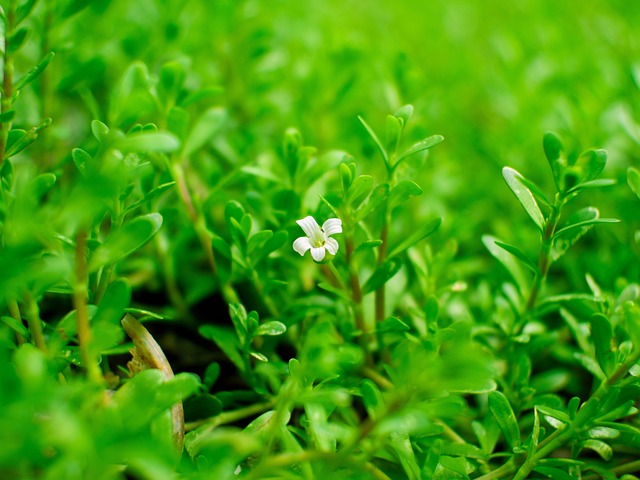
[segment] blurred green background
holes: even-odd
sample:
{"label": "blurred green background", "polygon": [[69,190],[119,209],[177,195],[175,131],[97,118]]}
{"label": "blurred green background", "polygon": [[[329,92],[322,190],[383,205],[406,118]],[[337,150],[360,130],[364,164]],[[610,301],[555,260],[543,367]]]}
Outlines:
{"label": "blurred green background", "polygon": [[[431,152],[427,160],[405,173],[426,190],[403,223],[423,220],[437,214],[445,219],[436,243],[452,238],[460,240],[462,261],[482,252],[488,262],[461,264],[461,276],[484,272],[493,266],[478,237],[488,232],[537,254],[536,231],[501,179],[500,168],[509,164],[553,193],[553,182],[540,145],[544,131],[555,131],[564,138],[569,151],[578,152],[591,147],[604,148],[610,153],[606,175],[624,184],[626,167],[639,164],[640,53],[637,27],[640,23],[640,3],[633,1],[499,1],[440,0],[391,2],[373,1],[191,1],[147,0],[133,1],[98,1],[63,20],[63,15],[86,2],[59,2],[49,44],[58,53],[48,75],[58,97],[47,114],[56,119],[47,135],[56,137],[55,161],[70,162],[69,152],[86,138],[93,116],[126,130],[131,124],[113,116],[113,88],[131,62],[142,61],[156,76],[163,63],[176,60],[186,65],[188,88],[221,87],[215,101],[229,112],[223,132],[212,143],[217,155],[201,171],[203,183],[213,185],[220,177],[220,170],[233,165],[254,165],[277,154],[286,127],[299,127],[306,142],[324,153],[335,148],[355,156],[362,173],[372,173],[382,180],[382,160],[356,116],[360,115],[382,135],[386,115],[409,102],[416,107],[408,132],[407,144],[432,134],[443,134],[446,141]],[[638,270],[630,260],[637,254],[624,245],[633,244],[633,230],[640,220],[639,210],[625,184],[589,194],[603,216],[618,217],[628,222],[589,234],[597,238],[600,254],[590,257],[587,270],[608,283],[620,275],[637,278]],[[39,57],[37,45],[23,51],[31,66]],[[141,103],[136,106],[139,122],[146,115]],[[150,107],[147,121],[158,121]],[[240,188],[236,193],[240,202],[246,193]]]}

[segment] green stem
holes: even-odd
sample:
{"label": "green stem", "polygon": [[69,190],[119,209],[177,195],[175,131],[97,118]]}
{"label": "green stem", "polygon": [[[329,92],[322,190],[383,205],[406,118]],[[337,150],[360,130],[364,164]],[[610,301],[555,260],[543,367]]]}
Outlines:
{"label": "green stem", "polygon": [[492,480],[502,478],[512,474],[515,470],[515,465],[513,459],[510,459],[509,461],[501,466],[495,470],[486,474],[476,478],[476,480]]}
{"label": "green stem", "polygon": [[88,311],[88,293],[87,284],[88,280],[87,265],[87,235],[86,230],[80,229],[76,236],[75,265],[75,275],[73,288],[74,294],[73,300],[76,311],[78,341],[80,350],[81,358],[90,379],[97,382],[102,382],[102,377],[96,360],[90,353],[91,333]]}
{"label": "green stem", "polygon": [[32,339],[35,345],[41,350],[46,352],[47,349],[42,327],[42,322],[40,317],[38,305],[30,292],[25,292],[23,301],[25,313]]}
{"label": "green stem", "polygon": [[[22,318],[20,310],[17,302],[10,298],[7,302],[7,306],[11,317],[18,321],[18,322],[22,322]],[[18,345],[25,343],[25,340],[20,333],[16,332],[16,338]]]}
{"label": "green stem", "polygon": [[354,307],[355,325],[356,329],[361,331],[363,340],[362,345],[366,346],[366,338],[369,333],[364,319],[362,304],[362,295],[360,282],[357,273],[353,258],[354,247],[353,238],[351,235],[345,235],[345,247],[346,259],[349,275],[349,280]]}
{"label": "green stem", "polygon": [[332,273],[338,283],[339,287],[346,292],[350,291],[349,290],[344,281],[341,275],[333,263],[333,261],[329,261],[326,265]]}
{"label": "green stem", "polygon": [[[386,297],[385,284],[384,284],[375,291],[375,314],[376,322],[380,322],[384,320],[385,316]],[[388,236],[388,228],[389,219],[387,214],[385,211],[384,220],[380,235],[381,243],[378,249],[378,255],[377,264],[379,265],[383,264],[386,259]]]}
{"label": "green stem", "polygon": [[196,233],[204,251],[208,262],[213,274],[220,282],[220,290],[223,297],[227,303],[239,302],[239,297],[229,282],[221,282],[218,275],[216,262],[210,236],[207,231],[204,218],[199,214],[187,183],[183,168],[176,160],[170,167],[170,171],[174,180],[176,183],[180,198],[194,227]]}
{"label": "green stem", "polygon": [[550,255],[552,244],[552,238],[555,232],[559,220],[562,207],[564,203],[564,198],[557,193],[554,205],[553,205],[543,233],[541,249],[538,266],[538,272],[536,276],[525,307],[525,313],[530,312],[535,306],[536,302],[548,273],[552,260]]}
{"label": "green stem", "polygon": [[[6,17],[4,37],[4,62],[2,84],[2,94],[0,102],[0,114],[4,114],[11,110],[12,104],[13,87],[14,65],[13,55],[10,51],[9,40],[13,32],[17,3],[15,0],[11,0],[5,12]],[[0,122],[0,165],[1,167],[5,159],[7,141],[9,132],[11,129],[11,120]]]}
{"label": "green stem", "polygon": [[257,271],[252,266],[251,271],[251,275],[252,281],[257,292],[267,309],[270,317],[275,318],[279,318],[280,314],[279,309],[273,301],[270,296],[264,294],[264,285]]}
{"label": "green stem", "polygon": [[570,424],[561,429],[557,430],[543,441],[538,447],[537,451],[526,460],[520,467],[513,478],[515,480],[525,480],[529,474],[541,459],[546,458],[548,455],[562,446],[571,439],[576,432],[585,428],[593,419],[593,409],[592,405],[600,402],[609,391],[611,387],[623,378],[628,372],[631,367],[637,363],[640,358],[640,348],[629,356],[623,364],[619,366],[613,374],[603,382],[590,398],[584,403]]}

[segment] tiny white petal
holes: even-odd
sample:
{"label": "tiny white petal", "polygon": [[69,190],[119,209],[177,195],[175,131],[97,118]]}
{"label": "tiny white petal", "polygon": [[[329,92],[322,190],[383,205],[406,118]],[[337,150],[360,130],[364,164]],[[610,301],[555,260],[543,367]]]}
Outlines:
{"label": "tiny white petal", "polygon": [[333,235],[338,233],[342,233],[342,228],[341,224],[342,224],[341,220],[337,218],[330,218],[323,223],[322,229],[326,235]]}
{"label": "tiny white petal", "polygon": [[312,247],[310,243],[309,238],[305,237],[299,237],[294,241],[293,245],[293,249],[302,256],[308,250]]}
{"label": "tiny white petal", "polygon": [[321,231],[319,226],[315,219],[311,216],[308,216],[296,222],[302,229],[309,239],[313,242],[317,241],[321,236]]}
{"label": "tiny white petal", "polygon": [[313,259],[317,262],[321,262],[324,259],[325,255],[325,248],[324,246],[322,247],[316,247],[318,248],[312,247],[311,250],[311,255]]}
{"label": "tiny white petal", "polygon": [[327,251],[332,255],[334,255],[337,253],[339,246],[338,242],[335,239],[331,238],[327,238],[324,246]]}

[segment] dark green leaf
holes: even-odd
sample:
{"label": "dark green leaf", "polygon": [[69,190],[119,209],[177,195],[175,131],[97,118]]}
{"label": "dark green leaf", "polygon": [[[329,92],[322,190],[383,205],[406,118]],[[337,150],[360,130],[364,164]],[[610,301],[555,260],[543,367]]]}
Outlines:
{"label": "dark green leaf", "polygon": [[320,282],[319,284],[318,282],[318,287],[324,290],[334,294],[347,301],[350,302],[352,301],[351,297],[345,291],[330,284],[325,282]]}
{"label": "dark green leaf", "polygon": [[381,206],[389,194],[389,185],[385,183],[377,186],[370,195],[366,203],[363,204],[357,211],[355,217],[355,221],[358,222],[365,218],[370,214]]}
{"label": "dark green leaf", "polygon": [[339,169],[343,191],[345,193],[347,192],[353,180],[352,170],[348,167],[346,163],[342,163],[339,165]]}
{"label": "dark green leaf", "polygon": [[140,200],[131,205],[126,209],[128,213],[145,204],[156,198],[173,187],[177,183],[172,181],[157,186],[144,195],[144,197]]}
{"label": "dark green leaf", "polygon": [[488,394],[488,404],[491,412],[511,449],[516,448],[520,446],[520,431],[516,417],[510,404],[507,398],[502,392],[497,391],[493,391]]}
{"label": "dark green leaf", "polygon": [[394,257],[398,255],[419,242],[436,231],[439,227],[442,219],[438,217],[429,221],[420,227],[416,229],[416,231],[408,237],[403,240],[400,244],[392,248],[388,256],[390,258]]}
{"label": "dark green leaf", "polygon": [[0,123],[4,123],[9,122],[13,120],[15,116],[15,110],[11,109],[4,112],[0,114]]}
{"label": "dark green leaf", "polygon": [[105,241],[94,252],[90,258],[88,268],[92,272],[105,265],[115,263],[135,252],[150,240],[158,231],[162,225],[162,216],[157,213],[154,213],[138,217],[128,222],[118,229],[114,230]]}
{"label": "dark green leaf", "polygon": [[23,321],[7,316],[1,316],[0,320],[12,329],[23,338],[28,340],[30,337],[29,332],[22,322]]}
{"label": "dark green leaf", "polygon": [[499,260],[511,275],[515,281],[521,294],[529,291],[529,284],[530,282],[521,269],[521,263],[517,262],[513,256],[498,246],[497,243],[502,243],[496,238],[489,235],[482,236],[482,240],[485,246],[494,257]]}
{"label": "dark green leaf", "polygon": [[379,246],[382,244],[382,240],[370,240],[362,243],[356,247],[355,252],[354,250],[355,253],[362,252],[369,250],[370,250]]}
{"label": "dark green leaf", "polygon": [[247,254],[250,255],[257,249],[259,249],[273,236],[273,232],[270,230],[263,230],[257,232],[250,237],[247,244]]}

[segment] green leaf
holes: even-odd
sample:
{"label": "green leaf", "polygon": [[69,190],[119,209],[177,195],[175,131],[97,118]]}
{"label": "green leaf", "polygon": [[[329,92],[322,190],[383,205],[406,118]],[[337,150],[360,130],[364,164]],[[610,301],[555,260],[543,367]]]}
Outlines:
{"label": "green leaf", "polygon": [[256,250],[261,248],[273,235],[273,232],[270,230],[263,230],[257,232],[250,237],[247,243],[247,254],[250,255]]}
{"label": "green leaf", "polygon": [[12,109],[4,112],[0,114],[0,123],[3,123],[12,121],[15,117],[15,111],[16,110]]}
{"label": "green leaf", "polygon": [[615,369],[616,360],[612,345],[613,335],[613,329],[610,320],[600,313],[596,313],[590,318],[591,330],[591,337],[595,347],[596,353],[596,358],[600,366],[607,376],[611,375]]}
{"label": "green leaf", "polygon": [[633,192],[640,198],[640,170],[633,167],[629,167],[627,171],[627,181],[628,185]]}
{"label": "green leaf", "polygon": [[221,108],[217,107],[205,111],[197,120],[194,126],[192,127],[191,132],[185,143],[183,153],[185,157],[189,157],[195,152],[200,149],[213,139],[223,126],[226,120],[226,111]]}
{"label": "green leaf", "polygon": [[377,186],[369,196],[367,202],[362,205],[357,211],[355,218],[356,223],[362,220],[379,208],[388,197],[389,193],[389,185],[385,183]]}
{"label": "green leaf", "polygon": [[128,213],[158,197],[173,187],[177,183],[173,181],[159,185],[155,187],[143,196],[143,198],[126,208],[127,213]]}
{"label": "green leaf", "polygon": [[596,150],[589,150],[581,154],[578,158],[575,165],[581,170],[582,174],[579,183],[591,181],[598,177],[601,174],[605,167],[607,159],[607,151],[600,149]]}
{"label": "green leaf", "polygon": [[29,30],[23,27],[14,31],[11,35],[7,40],[7,47],[9,54],[12,54],[19,50],[23,45],[27,37]]}
{"label": "green leaf", "polygon": [[522,175],[515,170],[509,167],[504,167],[502,171],[503,176],[507,184],[525,210],[536,224],[541,231],[544,231],[545,220],[532,193],[521,181]]}
{"label": "green leaf", "polygon": [[29,331],[27,329],[23,324],[22,321],[8,316],[1,316],[0,320],[25,339],[29,339],[30,337]]}
{"label": "green leaf", "polygon": [[139,249],[151,239],[159,230],[162,225],[162,216],[157,213],[150,214],[138,217],[128,222],[118,229],[114,230],[105,241],[94,251],[89,260],[88,268],[91,273],[105,265],[115,263],[130,255]]}
{"label": "green leaf", "polygon": [[339,170],[343,192],[346,193],[351,185],[353,179],[353,175],[351,170],[346,163],[341,163],[339,166]]}
{"label": "green leaf", "polygon": [[395,112],[394,112],[393,116],[401,120],[403,129],[407,125],[413,113],[414,109],[412,105],[408,104],[401,107]]}
{"label": "green leaf", "polygon": [[497,241],[494,243],[499,247],[503,249],[518,259],[522,264],[530,269],[534,274],[538,274],[539,270],[537,266],[521,251],[517,247],[510,245]]}
{"label": "green leaf", "polygon": [[345,291],[330,284],[326,282],[320,282],[317,286],[321,289],[330,292],[347,301],[351,303],[352,299]]}
{"label": "green leaf", "polygon": [[38,77],[47,67],[56,54],[53,52],[49,52],[38,64],[29,70],[17,80],[14,86],[14,91],[19,91]]}
{"label": "green leaf", "polygon": [[566,226],[557,231],[552,238],[551,258],[555,261],[561,257],[562,255],[597,223],[615,223],[619,221],[615,219],[599,218],[599,211],[593,207],[586,207],[575,212],[567,219]]}
{"label": "green leaf", "polygon": [[398,165],[402,161],[410,156],[420,152],[431,148],[437,145],[443,141],[444,137],[440,135],[433,135],[422,140],[418,142],[413,145],[399,156],[394,166]]}
{"label": "green leaf", "polygon": [[23,21],[30,15],[34,7],[38,0],[26,0],[23,4],[19,5],[16,10],[14,23],[14,27],[19,25]]}
{"label": "green leaf", "polygon": [[204,325],[199,328],[199,333],[205,338],[213,341],[227,357],[236,367],[239,371],[244,372],[245,368],[245,363],[239,352],[238,339],[236,333],[229,328],[216,325]]}
{"label": "green leaf", "polygon": [[613,453],[611,446],[604,442],[600,440],[592,439],[587,439],[582,443],[583,448],[586,448],[595,451],[603,460],[608,461],[612,459]]}
{"label": "green leaf", "polygon": [[397,149],[399,144],[403,126],[400,120],[394,116],[388,114],[386,122],[386,149],[387,153],[393,157]]}
{"label": "green leaf", "polygon": [[412,234],[395,247],[391,249],[388,258],[394,257],[398,255],[419,242],[436,231],[439,227],[442,220],[440,217],[436,217],[420,227]]}
{"label": "green leaf", "polygon": [[347,192],[347,201],[351,202],[352,208],[358,208],[358,207],[370,193],[373,187],[373,177],[366,175],[361,175],[356,177]]}
{"label": "green leaf", "polygon": [[564,191],[564,182],[563,175],[567,162],[563,155],[563,150],[564,148],[562,143],[558,136],[553,133],[546,133],[543,138],[543,146],[545,154],[552,171],[553,178],[557,188],[560,192]]}
{"label": "green leaf", "polygon": [[126,152],[151,152],[168,153],[176,151],[180,148],[180,141],[176,136],[168,132],[143,132],[129,135],[119,140],[116,144],[116,148]]}
{"label": "green leaf", "polygon": [[98,323],[103,322],[115,324],[119,326],[121,320],[124,315],[125,310],[129,305],[131,301],[131,287],[125,279],[118,279],[109,285],[100,301],[97,311],[91,322]]}
{"label": "green leaf", "polygon": [[364,379],[361,384],[360,391],[365,408],[369,417],[374,421],[378,419],[380,415],[384,410],[384,406],[385,404],[381,392],[375,383],[368,379]]}
{"label": "green leaf", "polygon": [[382,240],[369,240],[362,243],[356,247],[354,253],[364,252],[365,251],[370,250],[379,246],[382,244]]}
{"label": "green leaf", "polygon": [[205,371],[204,376],[203,384],[208,388],[206,389],[211,389],[219,377],[221,370],[220,364],[216,362],[212,362],[212,363],[208,365]]}
{"label": "green leaf", "polygon": [[98,141],[102,143],[106,139],[109,134],[109,127],[102,122],[98,120],[93,120],[91,124],[91,129],[94,136]]}
{"label": "green leaf", "polygon": [[[571,422],[571,420],[568,414],[559,410],[553,408],[545,405],[536,405],[535,408],[537,411],[546,417],[549,417],[558,421],[562,423],[567,424]],[[551,424],[557,427],[557,423],[550,421]]]}
{"label": "green leaf", "polygon": [[88,165],[92,162],[92,157],[85,151],[79,148],[72,149],[72,157],[77,169],[83,174],[84,174],[86,170]]}
{"label": "green leaf", "polygon": [[513,255],[507,252],[496,244],[503,243],[493,236],[487,235],[482,236],[482,241],[491,254],[502,263],[515,281],[521,294],[529,291],[529,286],[530,282],[521,268],[521,263],[516,261]]}
{"label": "green leaf", "polygon": [[411,197],[421,195],[424,191],[415,182],[408,180],[401,181],[391,189],[388,199],[388,211],[391,212],[396,207],[407,201]]}
{"label": "green leaf", "polygon": [[570,475],[565,471],[555,467],[548,466],[542,465],[537,465],[533,470],[549,478],[556,480],[574,480],[576,478]]}
{"label": "green leaf", "polygon": [[493,391],[488,394],[488,404],[491,412],[511,449],[514,449],[520,446],[520,431],[516,417],[510,404],[507,398],[502,392],[497,391]]}
{"label": "green leaf", "polygon": [[172,378],[163,383],[155,389],[154,406],[162,408],[168,408],[180,402],[198,391],[201,385],[199,379],[194,373],[183,372],[177,374]]}
{"label": "green leaf", "polygon": [[286,326],[282,323],[278,321],[270,321],[264,323],[257,328],[254,333],[254,336],[277,336],[282,334],[286,332]]}
{"label": "green leaf", "polygon": [[365,295],[379,289],[381,287],[397,274],[403,264],[398,259],[390,258],[376,268],[376,269],[362,287],[362,294]]}
{"label": "green leaf", "polygon": [[386,151],[381,142],[373,130],[365,121],[362,117],[358,116],[359,121],[360,121],[370,136],[374,141],[380,152],[386,165],[389,166],[389,159]]}

